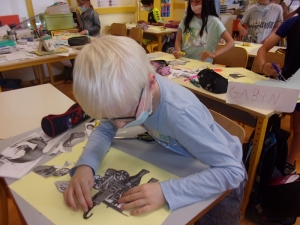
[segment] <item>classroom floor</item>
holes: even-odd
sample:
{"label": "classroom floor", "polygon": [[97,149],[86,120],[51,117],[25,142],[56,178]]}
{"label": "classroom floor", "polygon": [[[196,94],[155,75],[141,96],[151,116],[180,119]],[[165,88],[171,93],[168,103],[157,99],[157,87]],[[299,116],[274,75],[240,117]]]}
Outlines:
{"label": "classroom floor", "polygon": [[[9,224],[7,225],[24,225],[27,223],[22,222],[22,219],[21,219],[15,204],[11,197],[8,199],[9,215]],[[66,82],[68,83],[57,85],[56,88],[62,92],[74,101],[76,101],[73,94],[71,81]],[[287,116],[283,119],[282,124],[282,128],[288,130],[289,130],[289,116]],[[251,134],[253,129],[250,127],[246,126],[245,129],[246,133],[246,137],[245,139],[247,140]],[[241,225],[259,225],[246,219],[244,219],[241,223]],[[296,172],[300,173],[300,157],[297,161],[297,165],[298,171]],[[295,224],[296,225],[300,225],[300,216]]]}

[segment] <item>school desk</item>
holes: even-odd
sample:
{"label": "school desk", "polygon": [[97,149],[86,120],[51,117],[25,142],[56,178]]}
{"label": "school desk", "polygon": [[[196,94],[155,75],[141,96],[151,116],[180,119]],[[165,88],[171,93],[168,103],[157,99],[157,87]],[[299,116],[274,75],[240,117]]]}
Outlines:
{"label": "school desk", "polygon": [[74,102],[61,92],[50,84],[44,84],[25,88],[19,89],[3,92],[0,93],[0,103],[1,107],[0,114],[0,138],[1,140],[9,138],[17,135],[29,130],[39,127],[41,122],[42,117],[51,114],[61,114],[65,112]]}
{"label": "school desk", "polygon": [[[177,29],[173,28],[167,28],[163,29],[163,26],[151,26],[151,24],[147,30],[144,30],[144,35],[142,36],[146,39],[148,39],[153,40],[153,36],[156,38],[158,46],[158,51],[161,51],[162,49],[162,37],[171,33],[176,33],[177,31]],[[127,23],[126,25],[127,29],[130,29],[132,27],[136,27],[136,24],[134,23]]]}
{"label": "school desk", "polygon": [[[52,72],[51,63],[57,62],[70,59],[75,59],[79,51],[79,50],[73,48],[71,54],[70,52],[68,56],[63,56],[52,54],[54,55],[41,56],[34,58],[29,58],[21,60],[10,61],[6,62],[0,62],[0,72],[17,69],[21,68],[32,67],[36,67],[36,71],[39,79],[39,83],[43,85],[43,78],[41,68],[40,66],[43,64],[47,64],[48,71],[51,84],[55,85],[63,82],[54,82],[53,74]],[[8,53],[11,54],[18,54],[18,52],[14,52],[12,53]]]}
{"label": "school desk", "polygon": [[[239,41],[235,41],[235,45],[236,47],[240,47],[244,48],[247,52],[249,57],[256,57],[257,55],[258,50],[262,45],[263,44],[251,43],[250,42],[250,46],[243,46],[243,42]],[[276,52],[277,49],[281,48],[285,49],[285,47],[277,46],[275,46],[268,51],[270,52]]]}
{"label": "school desk", "polygon": [[[194,158],[181,156],[168,150],[156,143],[150,143],[138,140],[115,140],[111,146],[115,148],[152,164],[175,175],[182,177],[201,171],[207,167]],[[227,195],[231,191],[226,191],[226,192],[212,196],[204,200],[172,211],[163,223],[163,225],[186,224],[191,225],[205,214],[210,209]],[[38,210],[33,207],[14,191],[11,191],[18,206],[27,223],[31,225],[54,225],[51,221],[40,213]],[[4,149],[23,137],[25,137],[34,132],[42,130],[39,128],[33,130],[0,142],[0,149]],[[46,156],[37,164],[40,165],[44,164],[54,157]],[[13,184],[14,180],[6,178],[7,185]],[[58,199],[58,204],[63,204],[62,198],[60,202]],[[78,213],[83,214],[80,210]],[[149,218],[151,220],[150,215]]]}
{"label": "school desk", "polygon": [[[209,108],[222,114],[231,119],[242,123],[255,128],[254,143],[251,154],[249,167],[248,172],[248,181],[245,188],[245,192],[241,210],[244,215],[249,199],[252,189],[255,177],[257,167],[262,149],[264,137],[266,132],[266,128],[268,121],[269,117],[276,113],[272,110],[261,109],[240,105],[226,104],[226,94],[215,94],[207,91],[202,88],[195,87],[191,82],[184,81],[184,78],[177,78],[171,80],[187,88],[197,95],[201,102]],[[255,73],[243,68],[222,68],[222,75],[229,75],[229,73],[234,73],[245,74],[249,80],[260,79],[258,78],[262,77]],[[194,66],[198,64],[200,68],[203,67],[203,62],[196,60],[189,59],[191,60],[184,67]],[[164,53],[154,53],[154,56],[158,56],[157,60],[158,59],[163,59],[165,58],[169,60],[171,58],[170,54]],[[150,56],[153,54],[149,54],[149,58]]]}

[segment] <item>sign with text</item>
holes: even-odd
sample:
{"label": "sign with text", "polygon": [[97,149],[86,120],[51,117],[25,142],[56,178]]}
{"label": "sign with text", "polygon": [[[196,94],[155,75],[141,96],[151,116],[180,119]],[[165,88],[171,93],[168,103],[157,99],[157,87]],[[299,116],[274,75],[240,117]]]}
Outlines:
{"label": "sign with text", "polygon": [[226,102],[231,104],[244,105],[259,108],[272,110],[282,112],[293,112],[295,108],[299,94],[299,90],[286,88],[275,87],[267,86],[252,84],[247,84],[236,82],[229,82],[227,91],[226,96]]}

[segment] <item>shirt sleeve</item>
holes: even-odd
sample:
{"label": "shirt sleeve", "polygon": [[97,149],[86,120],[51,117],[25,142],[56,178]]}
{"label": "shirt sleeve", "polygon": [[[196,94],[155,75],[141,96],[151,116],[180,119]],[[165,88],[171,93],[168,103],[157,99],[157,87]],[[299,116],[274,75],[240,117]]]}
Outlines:
{"label": "shirt sleeve", "polygon": [[283,20],[283,16],[282,7],[279,5],[275,4],[275,6],[277,6],[279,10],[278,16],[276,22],[282,22]]}
{"label": "shirt sleeve", "polygon": [[87,165],[91,167],[93,170],[94,175],[105,156],[111,145],[112,140],[116,134],[117,128],[113,122],[108,120],[103,120],[105,121],[101,121],[100,125],[95,128],[89,137],[88,141],[80,157],[75,166],[71,169],[70,173],[71,177],[75,173],[76,167],[83,165]]}
{"label": "shirt sleeve", "polygon": [[252,7],[248,8],[248,9],[245,13],[240,21],[242,25],[244,25],[248,24],[250,18],[251,12],[254,6],[255,7],[257,6],[253,5]]}
{"label": "shirt sleeve", "polygon": [[298,18],[298,16],[290,18],[283,22],[279,28],[277,29],[276,34],[282,38],[285,38],[287,36],[288,32],[293,25],[295,24]]}
{"label": "shirt sleeve", "polygon": [[88,28],[89,35],[93,36],[99,33],[101,28],[99,16],[97,12],[93,10],[92,13],[93,26]]}
{"label": "shirt sleeve", "polygon": [[160,10],[159,12],[158,8],[154,7],[156,8],[153,8],[153,12],[154,20],[158,23],[159,22],[163,22],[162,18],[161,20]]}
{"label": "shirt sleeve", "polygon": [[[243,151],[241,145],[237,138],[230,135],[219,125],[215,123],[211,115],[207,113],[201,118],[202,113],[196,107],[190,107],[182,112],[175,121],[177,121],[175,125],[176,128],[175,133],[177,141],[192,155],[203,163],[209,165],[210,168],[195,174],[185,177],[177,179],[172,179],[161,182],[162,191],[166,199],[171,210],[202,200],[215,194],[219,194],[227,190],[235,188],[247,177],[245,170],[242,163],[242,152],[238,156],[233,154],[236,151],[230,151],[234,148],[239,151]],[[193,131],[193,135],[186,131]]]}

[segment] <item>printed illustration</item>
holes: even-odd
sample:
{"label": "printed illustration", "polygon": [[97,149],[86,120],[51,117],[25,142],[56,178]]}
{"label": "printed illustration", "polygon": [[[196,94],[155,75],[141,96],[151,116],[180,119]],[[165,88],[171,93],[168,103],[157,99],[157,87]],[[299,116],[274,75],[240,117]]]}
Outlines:
{"label": "printed illustration", "polygon": [[[99,191],[92,197],[93,203],[93,207],[100,204],[102,202],[106,204],[109,207],[124,215],[128,216],[123,213],[118,203],[118,199],[122,196],[122,194],[134,186],[138,186],[142,178],[146,174],[150,172],[144,168],[137,174],[131,177],[128,172],[124,170],[116,170],[110,168],[106,170],[104,177],[97,180],[97,186],[99,187]],[[83,214],[83,219],[87,219],[94,214],[89,214],[92,208],[89,208],[89,210]],[[150,182],[154,182],[153,180]]]}
{"label": "printed illustration", "polygon": [[54,176],[63,176],[69,173],[70,169],[68,168],[66,168],[74,163],[66,161],[64,165],[63,166],[47,165],[41,165],[34,168],[33,171],[34,172],[41,176],[47,178],[45,177]]}
{"label": "printed illustration", "polygon": [[194,27],[190,27],[187,31],[183,33],[184,46],[185,45],[197,47],[202,47],[206,45],[209,37],[208,33],[205,30],[203,33],[202,37],[200,37],[200,30],[195,29]]}
{"label": "printed illustration", "polygon": [[0,162],[4,163],[0,168],[0,176],[7,177],[15,178],[19,178],[26,174],[45,154],[47,152],[51,149],[56,142],[56,139],[52,139],[44,134],[43,131],[39,133],[34,133],[25,138],[24,138],[10,146],[2,151],[0,155]]}
{"label": "printed illustration", "polygon": [[230,74],[228,75],[234,79],[243,78],[241,77],[245,77],[247,76],[237,73],[233,73],[235,74]]}

